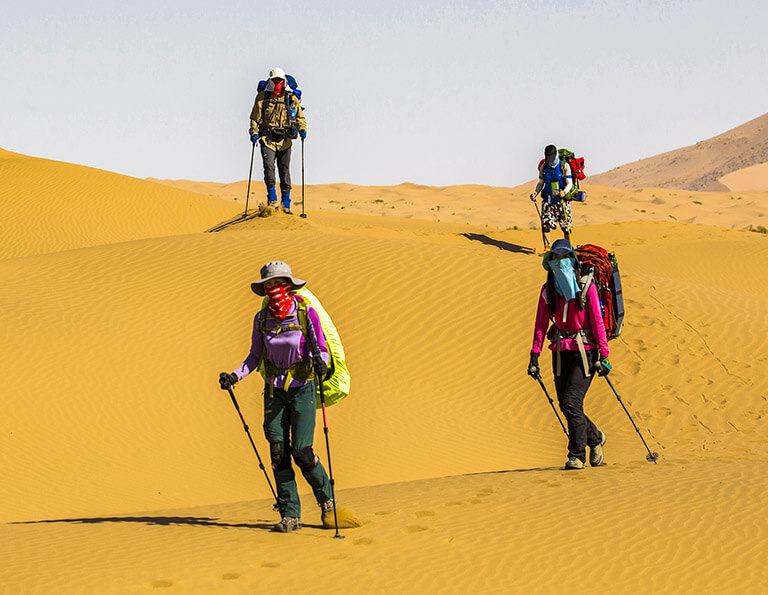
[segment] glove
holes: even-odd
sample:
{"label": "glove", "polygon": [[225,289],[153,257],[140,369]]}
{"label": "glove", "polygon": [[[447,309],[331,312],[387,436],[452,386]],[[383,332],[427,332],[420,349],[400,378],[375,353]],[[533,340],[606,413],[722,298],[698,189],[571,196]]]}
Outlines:
{"label": "glove", "polygon": [[252,143],[254,143],[254,144],[258,141],[259,135],[258,133],[252,133],[250,136]]}
{"label": "glove", "polygon": [[320,354],[317,354],[312,357],[313,362],[313,366],[315,371],[321,380],[324,379],[328,371],[328,368],[325,362],[322,358]]}
{"label": "glove", "polygon": [[236,375],[224,372],[221,372],[219,378],[220,386],[222,390],[226,390],[234,386],[238,379]]}
{"label": "glove", "polygon": [[531,194],[530,195],[530,199],[531,201],[535,201],[537,194],[538,193],[533,193]]}
{"label": "glove", "polygon": [[610,372],[612,368],[610,364],[608,356],[600,356],[599,360],[596,366],[596,370],[599,376],[604,377],[602,376],[607,376]]}
{"label": "glove", "polygon": [[307,130],[303,129],[299,129],[299,134],[302,140],[305,140],[307,136]]}
{"label": "glove", "polygon": [[539,359],[539,353],[530,353],[530,359],[529,364],[527,370],[528,375],[535,379],[540,379],[540,369],[538,361]]}

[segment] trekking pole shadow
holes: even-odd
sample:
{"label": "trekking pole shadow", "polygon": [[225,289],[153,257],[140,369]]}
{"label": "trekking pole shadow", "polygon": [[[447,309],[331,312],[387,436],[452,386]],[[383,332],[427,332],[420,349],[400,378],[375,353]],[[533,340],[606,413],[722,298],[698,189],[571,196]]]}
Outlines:
{"label": "trekking pole shadow", "polygon": [[648,446],[639,429],[622,400],[619,394],[616,390],[608,376],[603,376],[614,393],[622,407],[632,423],[634,428],[640,437],[648,453],[645,459],[656,464],[660,454],[656,452],[652,452]]}
{"label": "trekking pole shadow", "polygon": [[530,255],[535,254],[535,250],[532,248],[498,240],[491,238],[487,235],[474,233],[464,233],[460,234],[470,240],[477,241],[487,245],[495,246],[501,250]]}
{"label": "trekking pole shadow", "polygon": [[250,193],[250,188],[252,175],[252,171],[255,151],[255,147],[256,143],[252,141],[252,152],[250,162],[249,174],[247,188],[246,196],[245,209],[243,216],[247,215],[248,208],[248,204]]}
{"label": "trekking pole shadow", "polygon": [[258,460],[260,468],[263,472],[267,481],[275,501],[273,508],[278,511],[279,508],[277,495],[270,479],[250,433],[249,428],[242,414],[232,388],[229,386],[228,391],[234,406],[237,411],[249,440]]}
{"label": "trekking pole shadow", "polygon": [[548,392],[539,374],[536,379],[541,387],[560,424],[563,431],[569,440],[569,434],[558,413],[553,401]]}

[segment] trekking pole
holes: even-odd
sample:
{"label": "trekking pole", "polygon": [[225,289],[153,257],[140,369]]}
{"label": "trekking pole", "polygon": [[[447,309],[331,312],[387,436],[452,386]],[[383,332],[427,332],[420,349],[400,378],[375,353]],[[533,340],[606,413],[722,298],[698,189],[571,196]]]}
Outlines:
{"label": "trekking pole", "polygon": [[278,510],[278,504],[277,495],[268,476],[264,465],[249,431],[249,428],[241,412],[233,391],[229,386],[228,391],[232,401],[239,415],[243,425],[243,427],[248,437],[259,462],[259,468],[263,471],[275,500],[274,508]]}
{"label": "trekking pole", "polygon": [[539,374],[536,379],[537,379],[549,402],[567,438],[569,438],[569,434],[558,413],[553,401],[549,395],[547,390]]}
{"label": "trekking pole", "polygon": [[[339,532],[335,491],[335,481],[333,477],[329,440],[329,431],[327,423],[324,390],[322,380],[317,372],[315,372],[315,378],[319,388],[320,397],[323,419],[323,423],[328,461],[328,470],[333,502],[333,507],[335,530],[334,538],[340,539],[345,538]],[[307,317],[309,336],[310,334],[310,347],[315,355],[320,355],[319,347],[317,344],[315,331],[311,320]]]}
{"label": "trekking pole", "polygon": [[[535,193],[530,196],[530,199],[533,203],[536,209],[539,221],[540,226],[543,226],[541,219],[541,213],[537,204],[536,199],[540,191],[536,191]],[[545,233],[543,227],[541,227],[542,239],[545,248],[546,250],[547,242],[545,237]]]}
{"label": "trekking pole", "polygon": [[250,189],[252,174],[253,163],[254,159],[255,147],[256,143],[252,141],[252,152],[250,162],[249,174],[247,188],[244,216],[247,215],[249,197],[250,193]]}
{"label": "trekking pole", "polygon": [[607,375],[604,377],[617,398],[622,407],[629,418],[648,452],[646,460],[654,462],[655,465],[660,455],[656,452],[651,452],[638,427],[635,423],[629,412],[623,402],[620,396],[614,387]]}
{"label": "trekking pole", "polygon": [[304,199],[305,191],[304,163],[304,140],[302,137],[301,144],[301,189],[302,207],[302,211],[300,215],[301,218],[306,218],[307,216],[305,212],[305,203]]}

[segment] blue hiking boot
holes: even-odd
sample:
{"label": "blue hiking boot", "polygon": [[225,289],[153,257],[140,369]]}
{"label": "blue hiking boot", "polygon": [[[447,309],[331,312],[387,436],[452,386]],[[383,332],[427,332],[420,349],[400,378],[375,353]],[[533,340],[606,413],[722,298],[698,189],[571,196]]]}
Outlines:
{"label": "blue hiking boot", "polygon": [[273,185],[272,187],[267,187],[267,206],[275,207],[276,209],[278,201],[277,196],[276,189]]}
{"label": "blue hiking boot", "polygon": [[290,194],[290,190],[288,191],[281,191],[282,211],[287,214],[292,214],[292,211],[290,209],[291,201]]}

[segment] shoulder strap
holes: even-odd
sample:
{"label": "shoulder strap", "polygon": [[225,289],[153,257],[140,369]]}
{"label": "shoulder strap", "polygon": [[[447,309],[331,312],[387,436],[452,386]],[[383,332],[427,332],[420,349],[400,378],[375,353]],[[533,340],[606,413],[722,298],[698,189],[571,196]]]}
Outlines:
{"label": "shoulder strap", "polygon": [[308,321],[308,309],[307,304],[300,296],[296,296],[297,310],[297,316],[299,325],[304,336],[306,340],[310,340],[309,338]]}
{"label": "shoulder strap", "polygon": [[580,283],[582,286],[579,296],[579,307],[582,311],[586,308],[587,295],[590,285],[592,285],[594,281],[594,271],[590,270],[589,274],[580,278]]}

